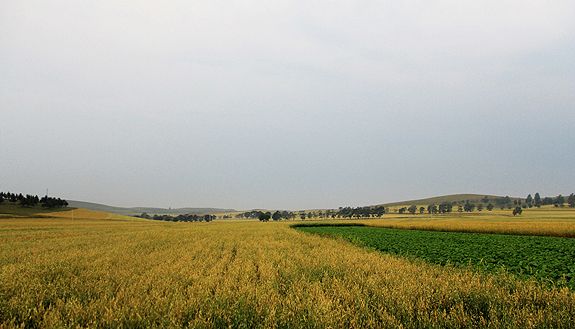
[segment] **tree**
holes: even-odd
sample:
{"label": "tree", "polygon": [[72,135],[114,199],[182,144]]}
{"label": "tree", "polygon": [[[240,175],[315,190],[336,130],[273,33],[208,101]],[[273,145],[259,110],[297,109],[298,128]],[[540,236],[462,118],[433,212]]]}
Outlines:
{"label": "tree", "polygon": [[444,202],[439,205],[438,210],[439,213],[448,213],[452,211],[452,204],[449,202]]}
{"label": "tree", "polygon": [[534,200],[533,199],[535,207],[541,207],[541,198],[539,193],[537,193],[539,192],[535,193]]}
{"label": "tree", "polygon": [[409,213],[411,214],[415,214],[415,213],[417,210],[417,206],[415,205],[411,205],[408,209]]}
{"label": "tree", "polygon": [[562,207],[565,202],[565,198],[560,194],[556,197],[555,202],[555,204],[560,206]]}
{"label": "tree", "polygon": [[486,208],[487,208],[488,211],[492,211],[494,209],[494,205],[490,203],[489,203]]}
{"label": "tree", "polygon": [[300,213],[300,219],[303,220],[307,217],[306,216],[305,212],[301,212],[303,213]]}
{"label": "tree", "polygon": [[568,198],[567,201],[569,205],[570,208],[575,208],[575,194],[573,193],[571,193]]}
{"label": "tree", "polygon": [[531,195],[532,194],[529,194],[526,199],[525,201],[526,201],[527,206],[531,208],[532,207],[533,199]]}
{"label": "tree", "polygon": [[384,206],[377,206],[373,209],[377,217],[381,217],[385,214],[386,210]]}
{"label": "tree", "polygon": [[276,221],[280,220],[282,216],[280,212],[279,211],[275,211],[272,216],[272,218],[275,222]]}
{"label": "tree", "polygon": [[424,208],[423,206],[419,208],[419,212],[422,216],[424,214],[426,209],[425,210],[425,206]]}
{"label": "tree", "polygon": [[268,222],[271,217],[271,213],[269,212],[259,212],[258,217],[258,218],[260,221],[264,221]]}
{"label": "tree", "polygon": [[427,209],[429,214],[434,214],[438,213],[438,209],[436,205],[432,204],[427,207]]}
{"label": "tree", "polygon": [[522,209],[520,206],[518,206],[514,208],[513,212],[513,216],[520,215],[521,215],[523,210]]}
{"label": "tree", "polygon": [[551,197],[544,197],[542,200],[541,204],[544,205],[550,205],[554,203],[555,201],[555,199]]}
{"label": "tree", "polygon": [[144,212],[138,217],[146,219],[151,219],[151,217],[145,212]]}
{"label": "tree", "polygon": [[399,214],[404,214],[406,212],[407,208],[405,207],[403,207],[399,209]]}
{"label": "tree", "polygon": [[483,209],[483,203],[482,205],[481,203],[477,205],[477,209],[478,211],[482,211]]}
{"label": "tree", "polygon": [[463,208],[465,212],[472,212],[475,208],[475,204],[469,203],[471,202],[466,202],[466,203]]}

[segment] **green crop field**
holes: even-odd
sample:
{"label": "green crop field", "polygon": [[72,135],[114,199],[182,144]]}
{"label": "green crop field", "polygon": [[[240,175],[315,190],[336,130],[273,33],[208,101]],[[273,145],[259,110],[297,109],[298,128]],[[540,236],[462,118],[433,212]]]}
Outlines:
{"label": "green crop field", "polygon": [[333,237],[339,237],[365,247],[373,248],[382,252],[398,255],[418,258],[435,264],[461,266],[471,265],[476,268],[493,272],[504,270],[523,278],[535,278],[542,281],[560,286],[575,288],[575,239],[554,237],[467,233],[443,232],[381,228],[365,226],[327,225],[297,226],[296,228],[303,231]]}

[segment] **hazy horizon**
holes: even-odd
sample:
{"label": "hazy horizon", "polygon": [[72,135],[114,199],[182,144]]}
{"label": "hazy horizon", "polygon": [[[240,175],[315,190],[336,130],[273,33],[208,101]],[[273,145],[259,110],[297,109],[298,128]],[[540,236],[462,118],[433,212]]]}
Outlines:
{"label": "hazy horizon", "polygon": [[120,206],[187,207],[305,209],[368,205],[457,193],[495,194],[521,197],[538,192],[543,196],[575,192],[575,2],[571,1],[387,1],[204,1],[138,2],[53,0],[7,1],[0,2],[0,190],[36,194],[50,193],[64,198]]}

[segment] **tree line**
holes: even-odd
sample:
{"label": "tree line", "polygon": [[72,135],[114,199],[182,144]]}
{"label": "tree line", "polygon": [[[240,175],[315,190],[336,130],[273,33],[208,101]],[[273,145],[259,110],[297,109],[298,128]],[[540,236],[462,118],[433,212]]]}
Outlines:
{"label": "tree line", "polygon": [[137,217],[147,219],[164,221],[179,222],[209,222],[213,221],[216,217],[215,215],[207,214],[203,215],[191,214],[181,214],[176,216],[164,215],[150,215],[144,212],[140,215],[134,216]]}
{"label": "tree line", "polygon": [[0,204],[6,201],[11,203],[18,204],[22,207],[34,207],[39,205],[45,208],[63,208],[68,206],[68,202],[64,199],[51,197],[47,196],[40,198],[36,195],[32,195],[28,194],[24,195],[21,193],[18,194],[9,192],[0,192]]}
{"label": "tree line", "polygon": [[570,208],[575,208],[575,195],[573,192],[566,198],[561,195],[554,197],[546,197],[542,198],[538,192],[533,198],[530,193],[525,199],[516,199],[512,200],[509,196],[496,198],[490,198],[486,196],[479,201],[474,201],[466,200],[450,202],[444,202],[438,205],[431,204],[426,207],[414,205],[400,208],[396,211],[401,214],[409,213],[413,215],[417,213],[422,214],[443,214],[452,212],[456,206],[458,212],[469,212],[486,210],[491,211],[497,206],[502,210],[506,208],[513,209],[513,215],[521,215],[524,208],[540,207],[543,205],[553,205],[556,207],[564,207],[566,202]]}
{"label": "tree line", "polygon": [[[486,196],[478,200],[464,200],[421,206],[413,205],[392,210],[400,214],[444,214],[454,212],[492,211],[497,207],[501,209],[512,209],[513,215],[521,215],[523,209],[553,204],[558,207],[562,207],[566,202],[569,207],[575,207],[575,197],[573,193],[567,198],[562,196],[541,198],[539,193],[535,193],[535,198],[530,194],[524,199],[513,199],[509,196],[501,197],[491,197]],[[314,218],[326,219],[381,218],[387,213],[392,212],[391,208],[380,205],[376,206],[352,207],[347,206],[331,210],[292,211],[280,210],[273,211],[253,210],[234,215],[234,217],[240,219],[257,219],[262,222],[299,219],[303,220]],[[163,215],[149,215],[144,213],[135,217],[156,220],[190,222],[211,221],[217,217],[214,215],[204,215],[188,214],[175,216]],[[233,217],[225,215],[222,219],[228,219]]]}
{"label": "tree line", "polygon": [[282,211],[278,210],[272,213],[268,211],[251,210],[247,212],[241,213],[236,215],[236,218],[244,219],[257,219],[261,221],[269,221],[270,219],[275,221],[293,219],[296,217],[295,213],[290,211]]}
{"label": "tree line", "polygon": [[564,207],[566,202],[570,208],[575,208],[575,194],[572,193],[566,198],[560,194],[555,197],[547,197],[541,198],[539,193],[535,193],[533,198],[530,193],[525,200],[525,203],[528,208],[535,207],[540,207],[543,205],[553,205],[556,207]]}
{"label": "tree line", "polygon": [[370,206],[366,207],[341,207],[336,210],[294,211],[279,210],[272,212],[268,211],[254,210],[238,214],[234,217],[241,219],[257,219],[264,222],[271,220],[275,221],[284,220],[291,220],[297,218],[302,219],[300,220],[315,218],[365,218],[367,217],[380,218],[386,213],[386,208],[383,206]]}

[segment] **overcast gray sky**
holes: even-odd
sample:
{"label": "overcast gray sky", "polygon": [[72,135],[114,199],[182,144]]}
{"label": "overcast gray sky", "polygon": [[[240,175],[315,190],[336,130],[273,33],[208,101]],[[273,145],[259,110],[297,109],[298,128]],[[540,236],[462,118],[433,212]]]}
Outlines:
{"label": "overcast gray sky", "polygon": [[239,208],[316,208],[363,205],[451,193],[507,194],[521,196],[538,191],[545,195],[575,192],[575,2],[571,0],[397,1],[275,1],[27,0],[1,0],[0,5],[0,190],[41,194],[49,187],[51,195],[123,206],[206,206]]}

